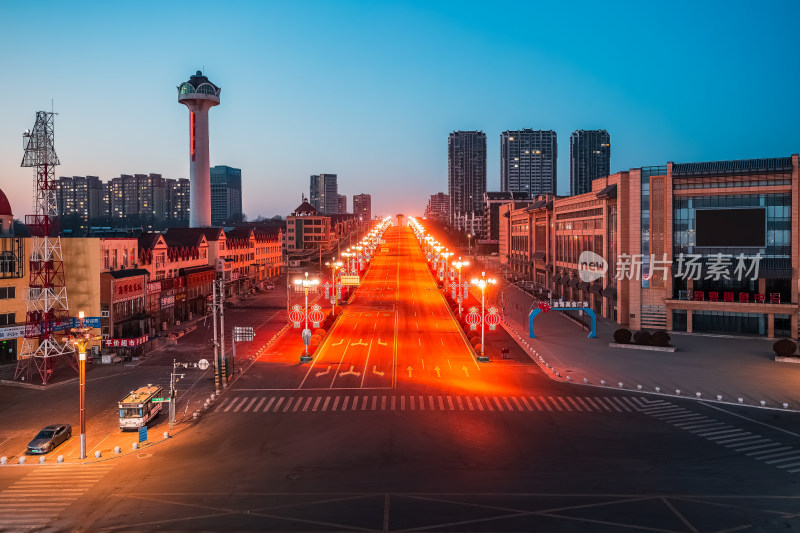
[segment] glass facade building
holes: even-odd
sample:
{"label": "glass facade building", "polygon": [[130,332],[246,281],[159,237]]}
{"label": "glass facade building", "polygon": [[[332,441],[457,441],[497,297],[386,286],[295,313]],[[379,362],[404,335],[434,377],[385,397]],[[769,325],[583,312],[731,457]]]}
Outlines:
{"label": "glass facade building", "polygon": [[570,195],[582,194],[591,191],[593,180],[610,174],[610,134],[605,130],[577,130],[570,136]]}
{"label": "glass facade building", "polygon": [[211,192],[211,218],[212,224],[219,225],[229,221],[234,221],[242,218],[242,200],[241,169],[221,165],[210,168]]}

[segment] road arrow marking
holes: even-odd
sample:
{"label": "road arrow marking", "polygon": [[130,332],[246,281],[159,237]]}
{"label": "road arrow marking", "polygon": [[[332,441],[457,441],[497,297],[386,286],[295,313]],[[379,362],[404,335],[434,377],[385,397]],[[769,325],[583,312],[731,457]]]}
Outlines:
{"label": "road arrow marking", "polygon": [[410,366],[410,364],[407,368],[408,373],[408,377],[411,378],[412,376],[413,367]]}
{"label": "road arrow marking", "polygon": [[353,375],[357,377],[361,375],[360,372],[354,371],[354,367],[352,364],[349,371],[347,371],[339,373],[340,377],[346,375]]}
{"label": "road arrow marking", "polygon": [[467,367],[466,366],[462,366],[462,369],[466,375],[467,378],[469,378],[469,371]]}
{"label": "road arrow marking", "polygon": [[440,378],[440,370],[438,366],[437,365],[434,369],[436,373],[438,378]]}
{"label": "road arrow marking", "polygon": [[383,346],[387,346],[387,343],[386,342],[382,342],[379,338],[378,343],[378,344]]}
{"label": "road arrow marking", "polygon": [[375,364],[373,367],[373,373],[381,377],[385,376],[384,375],[384,372],[377,371],[376,366]]}
{"label": "road arrow marking", "polygon": [[331,368],[330,364],[325,372],[317,372],[316,375],[318,377],[328,374]]}
{"label": "road arrow marking", "polygon": [[365,342],[360,337],[359,342],[353,343],[351,344],[354,346],[365,346],[369,345]]}
{"label": "road arrow marking", "polygon": [[344,339],[341,339],[338,343],[334,343],[330,345],[332,346],[336,346],[341,345],[344,341]]}

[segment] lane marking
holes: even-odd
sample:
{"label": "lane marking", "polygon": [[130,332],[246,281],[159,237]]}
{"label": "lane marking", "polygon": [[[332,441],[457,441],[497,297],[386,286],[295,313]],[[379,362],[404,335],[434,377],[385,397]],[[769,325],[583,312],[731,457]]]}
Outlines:
{"label": "lane marking", "polygon": [[267,397],[265,396],[261,398],[259,402],[253,410],[253,412],[256,412],[260,410],[262,404],[266,401]]}
{"label": "lane marking", "polygon": [[255,396],[245,408],[243,412],[248,412],[249,410],[256,401],[259,398]]}
{"label": "lane marking", "polygon": [[278,412],[279,407],[283,401],[285,397],[281,397],[276,404],[274,409],[273,412]]}
{"label": "lane marking", "polygon": [[[371,338],[368,347],[367,357],[366,357],[364,365],[363,374],[360,387],[361,386],[363,389],[365,379],[368,372],[368,364],[371,352],[372,343],[372,339]],[[375,370],[375,368],[372,369]]]}

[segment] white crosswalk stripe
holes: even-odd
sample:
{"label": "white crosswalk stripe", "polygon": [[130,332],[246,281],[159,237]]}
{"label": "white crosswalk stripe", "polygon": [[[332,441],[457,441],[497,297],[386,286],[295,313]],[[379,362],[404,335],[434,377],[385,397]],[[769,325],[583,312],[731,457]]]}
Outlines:
{"label": "white crosswalk stripe", "polygon": [[[523,396],[424,395],[308,395],[300,393],[294,395],[234,396],[220,399],[213,412],[232,413],[278,413],[372,411],[463,411],[504,413],[509,412],[551,412],[570,413],[579,412],[612,413],[628,413],[647,410],[636,398],[623,397]],[[706,428],[709,420],[700,420],[696,426]]]}
{"label": "white crosswalk stripe", "polygon": [[780,468],[789,473],[800,473],[800,458],[800,449],[787,445],[741,429],[663,400],[646,401],[640,411],[675,427],[687,431],[712,443],[729,448],[768,465]]}
{"label": "white crosswalk stripe", "polygon": [[40,530],[45,529],[48,523],[54,520],[69,506],[105,476],[116,464],[108,463],[78,465],[56,464],[31,466],[31,471],[0,492],[0,531],[22,531],[35,529]]}

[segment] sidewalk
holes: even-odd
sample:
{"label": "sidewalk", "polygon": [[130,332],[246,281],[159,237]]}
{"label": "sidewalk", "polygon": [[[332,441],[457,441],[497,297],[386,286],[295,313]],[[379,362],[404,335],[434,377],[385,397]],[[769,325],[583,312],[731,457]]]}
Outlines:
{"label": "sidewalk", "polygon": [[800,364],[774,362],[773,340],[746,338],[727,338],[697,335],[671,334],[671,344],[678,348],[674,353],[608,347],[617,325],[598,318],[596,339],[588,339],[588,331],[558,312],[540,313],[534,320],[535,339],[529,338],[527,315],[532,297],[520,290],[510,287],[507,292],[516,294],[507,301],[503,314],[504,326],[551,378],[583,384],[586,379],[589,385],[636,390],[654,393],[659,386],[661,394],[676,396],[696,398],[698,391],[702,400],[717,401],[717,394],[722,396],[721,402],[739,404],[758,406],[764,401],[766,407],[782,409],[785,402],[790,410],[800,411]]}

